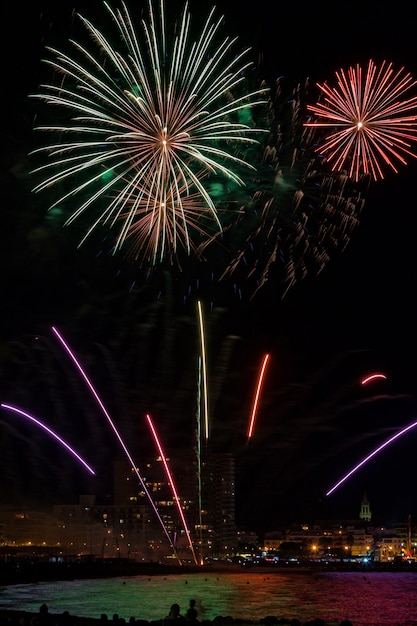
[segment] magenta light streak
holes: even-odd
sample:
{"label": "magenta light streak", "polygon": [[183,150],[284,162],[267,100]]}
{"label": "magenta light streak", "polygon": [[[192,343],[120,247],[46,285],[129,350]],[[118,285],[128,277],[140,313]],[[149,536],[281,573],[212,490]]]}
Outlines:
{"label": "magenta light streak", "polygon": [[53,437],[73,455],[91,474],[95,475],[95,472],[64,440],[48,427],[43,423],[34,417],[23,411],[13,406],[5,404],[0,404],[1,407],[14,412],[28,419],[46,431],[50,435]]}
{"label": "magenta light streak", "polygon": [[370,382],[376,379],[385,379],[387,378],[386,375],[385,375],[381,373],[377,373],[368,376],[361,380],[361,385],[365,385]]}
{"label": "magenta light streak", "polygon": [[263,360],[260,373],[258,378],[258,382],[254,400],[253,405],[250,422],[248,430],[248,441],[252,437],[257,409],[259,402],[260,394],[262,386],[267,364],[270,357],[270,355],[266,354]]}
{"label": "magenta light streak", "polygon": [[94,387],[78,361],[68,345],[55,327],[51,328],[65,349],[76,366],[102,411],[107,419],[119,442],[131,466],[134,470],[141,485],[148,499],[167,538],[176,555],[176,551],[172,541],[155,504],[152,499],[150,494],[127,448],[114,423]]}
{"label": "magenta light streak", "polygon": [[196,556],[188,527],[185,518],[181,505],[180,499],[176,490],[175,484],[172,476],[163,450],[156,431],[149,414],[147,414],[146,417],[148,421],[150,428],[154,438],[166,472],[166,474],[171,485],[172,490],[176,503],[187,537],[194,559],[196,565],[198,565],[198,561]]}
{"label": "magenta light streak", "polygon": [[387,440],[367,456],[359,463],[355,466],[340,480],[325,494],[328,496],[332,493],[351,476],[361,467],[365,464],[379,452],[381,451],[390,444],[410,430],[417,426],[417,421],[416,421],[401,430]]}

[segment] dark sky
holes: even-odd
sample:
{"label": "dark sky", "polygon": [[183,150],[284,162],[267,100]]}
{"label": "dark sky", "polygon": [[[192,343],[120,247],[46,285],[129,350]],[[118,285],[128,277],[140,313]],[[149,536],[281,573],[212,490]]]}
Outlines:
{"label": "dark sky", "polygon": [[[383,522],[417,514],[413,485],[417,429],[391,446],[328,499],[323,497],[327,489],[365,455],[415,419],[415,360],[416,204],[415,183],[417,164],[414,160],[382,181],[370,185],[360,222],[344,254],[335,254],[319,276],[309,275],[282,299],[274,295],[274,283],[253,302],[231,299],[209,317],[214,440],[221,449],[233,449],[238,462],[239,522],[271,529],[280,518],[337,514],[356,517],[365,490],[375,513]],[[26,9],[10,3],[4,22],[3,83],[6,87],[2,166],[3,210],[7,225],[2,234],[3,276],[2,292],[3,402],[20,403],[22,409],[37,411],[69,437],[77,432],[73,445],[92,455],[104,474],[112,449],[112,438],[100,431],[100,421],[73,374],[61,362],[48,327],[59,324],[90,365],[105,396],[110,382],[119,392],[106,397],[117,414],[122,406],[134,423],[126,431],[140,432],[134,402],[157,414],[163,431],[172,431],[192,445],[193,415],[188,403],[192,396],[196,327],[195,312],[189,303],[182,309],[183,283],[174,277],[151,286],[123,264],[119,275],[116,261],[101,257],[93,245],[76,250],[77,230],[58,233],[37,215],[27,178],[20,177],[32,139],[33,111],[26,97],[35,90],[41,75],[40,60],[45,43],[63,44],[72,31],[72,2],[34,2]],[[331,80],[335,71],[351,64],[388,60],[417,76],[414,24],[406,2],[398,2],[388,11],[378,3],[278,3],[266,0],[248,4],[224,0],[216,6],[225,16],[225,30],[253,49],[254,61],[271,82],[282,75],[295,82]],[[43,494],[46,479],[59,494],[62,481],[79,489],[96,488],[66,463],[64,477],[53,447],[39,451],[43,439],[34,441],[26,425],[11,424],[9,415],[0,421],[6,435],[8,462],[2,467],[11,490]],[[246,444],[244,434],[259,364],[266,350],[271,353],[254,439]],[[99,19],[103,3],[78,1],[74,7],[86,16]],[[382,371],[388,378],[362,389],[359,380],[371,371]],[[175,420],[167,425],[169,392],[175,395]],[[205,14],[211,2],[198,2],[195,12]],[[105,455],[87,440],[99,440]],[[32,337],[43,336],[39,350]],[[178,370],[184,371],[178,386]],[[33,471],[25,474],[26,462]],[[132,274],[137,281],[132,291]]]}

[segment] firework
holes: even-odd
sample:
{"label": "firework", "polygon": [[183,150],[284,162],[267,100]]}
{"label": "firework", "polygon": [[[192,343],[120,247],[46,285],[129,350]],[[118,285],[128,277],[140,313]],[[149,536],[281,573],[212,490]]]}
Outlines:
{"label": "firework", "polygon": [[366,377],[361,380],[361,385],[365,385],[375,380],[381,379],[385,380],[387,378],[385,374],[380,373],[376,373]]}
{"label": "firework", "polygon": [[270,355],[266,354],[263,359],[261,369],[259,374],[257,386],[251,414],[251,417],[248,430],[248,436],[247,434],[248,441],[252,437],[257,409],[259,402],[260,394],[268,361],[269,361]]}
{"label": "firework", "polygon": [[307,107],[314,115],[313,121],[305,125],[310,127],[325,128],[331,132],[318,147],[318,152],[327,159],[333,171],[346,171],[350,177],[359,180],[362,175],[371,175],[375,181],[384,178],[384,168],[387,166],[397,173],[399,164],[405,165],[407,157],[417,157],[411,146],[417,139],[417,96],[411,94],[417,83],[403,68],[395,71],[392,64],[385,61],[378,67],[371,59],[365,71],[360,65],[336,72],[337,85],[333,86],[326,84],[317,84],[324,98],[316,104]]}
{"label": "firework", "polygon": [[78,453],[57,434],[42,422],[33,416],[18,408],[7,404],[1,404],[0,406],[5,409],[13,412],[31,421],[44,430],[50,435],[54,438],[74,456],[91,474],[95,475],[94,471],[81,457]]}
{"label": "firework", "polygon": [[405,434],[417,426],[417,422],[414,422],[402,429],[379,446],[363,459],[356,465],[344,476],[327,491],[326,496],[330,495],[341,485],[350,477],[360,469],[364,465],[376,455],[392,443]]}
{"label": "firework", "polygon": [[[359,224],[369,182],[369,176],[356,183],[344,173],[330,171],[316,152],[318,128],[304,126],[305,114],[310,88],[309,83],[290,85],[283,79],[278,79],[275,88],[270,90],[267,126],[271,130],[260,147],[260,155],[256,175],[247,187],[248,196],[240,200],[236,207],[235,219],[223,228],[223,232],[202,245],[203,251],[210,261],[210,269],[218,270],[221,283],[240,299],[253,299],[267,292],[283,299],[289,291],[307,277],[318,275],[336,254],[342,253],[350,242],[351,234]],[[220,289],[216,283],[214,298]]]}
{"label": "firework", "polygon": [[147,414],[146,417],[153,436],[163,463],[168,480],[172,490],[175,501],[187,538],[196,565],[198,565],[198,561],[191,538],[188,526],[182,508],[180,499],[178,495],[172,475],[168,465],[166,457],[154,425],[149,414]]}
{"label": "firework", "polygon": [[80,363],[67,343],[55,327],[51,327],[54,333],[62,345],[80,373],[111,427],[139,481],[158,520],[170,544],[181,565],[181,562],[176,553],[175,547],[160,514],[132,457],[115,424],[90,380]]}
{"label": "firework", "polygon": [[209,435],[209,423],[208,400],[207,364],[206,347],[203,315],[203,311],[201,301],[198,301],[197,303],[199,322],[200,333],[201,349],[201,359],[203,374],[203,392],[204,408],[205,430],[205,438],[207,442]]}
{"label": "firework", "polygon": [[58,107],[64,114],[63,125],[37,127],[58,137],[56,141],[33,152],[49,159],[33,171],[41,180],[34,191],[41,191],[53,186],[61,190],[51,207],[71,205],[68,225],[89,210],[95,214],[80,244],[101,224],[121,224],[114,248],[119,250],[128,238],[136,242],[134,253],[154,265],[183,248],[189,253],[193,246],[190,235],[206,230],[208,222],[221,231],[221,225],[210,189],[218,180],[226,179],[231,186],[244,185],[244,179],[236,173],[237,168],[254,169],[242,155],[247,146],[256,142],[259,132],[251,117],[252,107],[263,102],[260,89],[249,92],[245,89],[245,74],[251,63],[246,60],[248,50],[233,52],[236,40],[221,37],[219,31],[223,18],[214,20],[214,8],[210,13],[197,40],[191,38],[191,18],[186,5],[175,29],[168,28],[163,0],[157,12],[150,0],[148,20],[142,20],[140,30],[125,4],[115,11],[105,2],[120,41],[119,47],[82,15],[78,16],[95,44],[94,49],[72,40],[73,55],[48,47],[51,57],[45,61],[60,78],[59,84],[45,84],[34,98]]}
{"label": "firework", "polygon": [[201,386],[201,355],[198,358],[197,398],[196,417],[197,426],[196,431],[196,454],[197,474],[198,496],[199,529],[200,562],[200,564],[203,564],[203,557],[202,548],[203,544],[202,533],[203,528],[202,517],[202,470],[201,447]]}

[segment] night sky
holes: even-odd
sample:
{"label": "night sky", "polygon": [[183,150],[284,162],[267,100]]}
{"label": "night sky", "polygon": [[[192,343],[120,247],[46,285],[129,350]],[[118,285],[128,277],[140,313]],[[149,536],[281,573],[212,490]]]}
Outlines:
{"label": "night sky", "polygon": [[[416,380],[415,292],[417,257],[415,245],[417,160],[369,187],[359,221],[344,252],[336,252],[319,275],[309,274],[283,297],[278,275],[253,299],[237,297],[230,285],[195,285],[211,272],[194,261],[180,274],[166,267],[150,277],[130,260],[109,255],[111,232],[102,232],[77,249],[82,225],[63,228],[46,215],[46,207],[31,194],[28,153],[33,145],[34,105],[28,98],[45,74],[40,62],[45,44],[63,45],[75,26],[72,17],[73,2],[34,2],[25,9],[15,4],[8,6],[3,24],[3,84],[5,88],[2,149],[1,312],[0,351],[1,357],[0,402],[14,404],[44,420],[98,470],[93,480],[35,426],[2,410],[0,416],[2,433],[1,502],[48,504],[77,498],[79,493],[94,492],[106,499],[111,489],[111,459],[120,452],[104,419],[52,334],[51,326],[56,324],[83,362],[118,425],[140,458],[151,446],[143,416],[150,411],[170,452],[195,445],[196,355],[199,349],[196,297],[202,297],[207,317],[209,378],[211,394],[211,447],[234,452],[237,464],[238,524],[244,527],[271,531],[282,522],[331,516],[358,517],[362,496],[366,491],[376,520],[387,523],[417,515],[413,480],[416,470],[417,427],[372,460],[327,499],[324,493],[358,462],[402,428],[417,420]],[[406,2],[398,2],[386,11],[376,2],[349,3],[335,9],[334,3],[280,3],[263,0],[250,4],[224,0],[216,5],[225,16],[224,32],[238,36],[243,46],[251,46],[257,70],[272,84],[279,77],[295,82],[330,80],[341,67],[387,59],[417,76],[414,24]],[[253,439],[247,443],[245,436],[258,369],[266,352],[271,353]],[[102,2],[79,0],[75,9],[100,23]],[[205,16],[212,3],[190,1],[190,13]],[[375,371],[387,377],[361,387],[361,378]]]}

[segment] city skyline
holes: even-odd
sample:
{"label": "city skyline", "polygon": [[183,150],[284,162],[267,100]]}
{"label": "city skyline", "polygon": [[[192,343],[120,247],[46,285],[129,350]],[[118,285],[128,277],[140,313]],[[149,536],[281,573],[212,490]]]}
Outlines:
{"label": "city skyline", "polygon": [[[270,280],[254,299],[242,299],[216,283],[201,295],[209,338],[207,349],[210,394],[211,446],[233,451],[237,459],[240,523],[271,526],[276,515],[317,515],[320,511],[357,509],[358,500],[366,490],[375,510],[396,517],[417,514],[417,505],[407,479],[414,474],[413,452],[417,434],[411,433],[371,462],[328,499],[323,495],[340,477],[387,438],[416,420],[414,353],[415,205],[416,161],[368,188],[359,221],[344,252],[336,251],[319,275],[308,274],[282,297],[279,281]],[[71,2],[60,8],[41,2],[33,4],[22,20],[10,6],[11,23],[21,25],[20,40],[9,46],[23,45],[32,74],[14,53],[5,71],[11,94],[11,122],[3,158],[5,229],[2,240],[3,268],[2,336],[4,360],[0,401],[13,403],[45,420],[87,457],[91,454],[106,487],[110,483],[105,467],[116,446],[96,407],[87,400],[82,384],[49,333],[53,324],[60,328],[80,356],[129,441],[139,435],[136,455],[150,443],[144,420],[146,410],[153,416],[170,448],[186,437],[189,445],[195,445],[198,337],[196,305],[198,289],[186,298],[188,285],[199,282],[200,266],[191,264],[183,275],[171,273],[169,268],[148,280],[133,264],[109,256],[110,240],[100,235],[78,251],[79,229],[59,228],[36,212],[42,207],[32,197],[26,156],[32,143],[33,112],[26,97],[36,89],[43,44],[72,33]],[[353,7],[347,17],[341,10],[333,15],[334,26],[323,29],[321,10],[308,6],[297,16],[296,7],[273,11],[261,2],[255,27],[247,19],[254,9],[224,0],[225,29],[253,46],[254,63],[273,81],[284,74],[295,83],[309,78],[310,82],[330,80],[341,67],[385,58],[417,75],[412,42],[403,18],[373,12],[373,3],[361,8],[359,23]],[[68,490],[86,482],[84,474],[33,429],[2,412],[4,481],[12,491],[22,489],[22,496],[45,492],[44,482],[59,493],[62,480]],[[246,431],[258,370],[266,352],[271,357],[263,386],[253,438],[246,442]],[[387,376],[364,389],[360,378],[377,370]],[[343,40],[354,22],[357,36]],[[76,9],[88,13],[81,1]]]}

